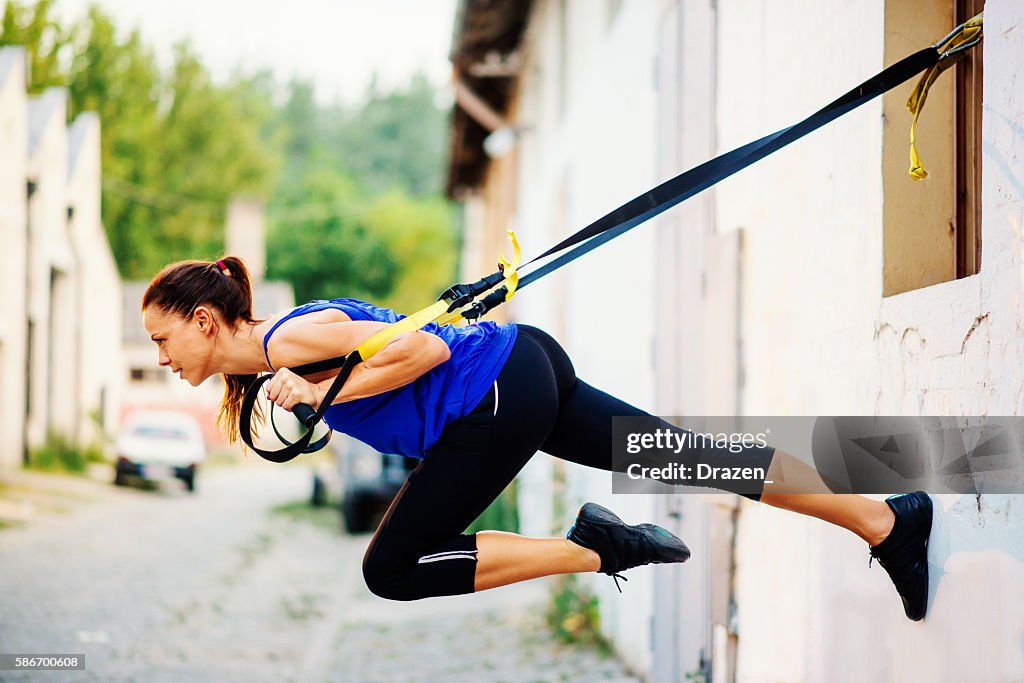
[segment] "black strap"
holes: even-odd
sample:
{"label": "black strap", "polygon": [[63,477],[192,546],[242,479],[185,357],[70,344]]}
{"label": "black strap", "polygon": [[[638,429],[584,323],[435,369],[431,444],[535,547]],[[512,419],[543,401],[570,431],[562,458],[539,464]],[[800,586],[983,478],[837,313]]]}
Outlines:
{"label": "black strap", "polygon": [[[800,122],[714,158],[665,182],[614,210],[530,260],[526,265],[572,248],[567,252],[519,278],[518,290],[565,265],[595,248],[635,227],[895,87],[935,64],[941,56],[933,45],[923,49],[899,61]],[[298,441],[281,450],[271,451],[257,448],[251,440],[251,415],[260,387],[274,375],[267,374],[256,379],[246,392],[241,412],[239,429],[246,445],[265,458],[274,462],[285,462],[306,451],[313,434],[313,426],[322,418],[356,364],[362,360],[356,351],[346,356],[308,364],[292,369],[297,374],[308,374],[341,367],[340,371],[315,413],[302,419],[308,430]],[[502,280],[500,271],[476,283],[482,285],[487,281],[489,285],[477,293],[470,285],[456,285],[440,297],[450,296],[453,310]],[[463,315],[467,319],[478,318],[505,300],[504,292],[498,291],[471,306]]]}
{"label": "black strap", "polygon": [[899,61],[800,122],[705,162],[673,178],[619,207],[527,262],[524,266],[577,245],[574,249],[519,278],[518,290],[588,252],[795,141],[911,78],[936,63],[941,55],[933,45],[923,49]]}
{"label": "black strap", "polygon": [[[251,431],[251,417],[262,385],[272,378],[274,374],[266,374],[259,377],[249,386],[243,399],[239,420],[239,431],[244,444],[265,459],[278,463],[286,462],[307,451],[313,436],[315,424],[320,421],[338,394],[353,369],[362,359],[358,351],[354,351],[346,356],[314,362],[290,369],[297,374],[304,375],[340,368],[338,373],[313,416],[303,421],[308,429],[297,441],[277,450],[260,449],[253,442]],[[327,440],[321,439],[324,445]]]}

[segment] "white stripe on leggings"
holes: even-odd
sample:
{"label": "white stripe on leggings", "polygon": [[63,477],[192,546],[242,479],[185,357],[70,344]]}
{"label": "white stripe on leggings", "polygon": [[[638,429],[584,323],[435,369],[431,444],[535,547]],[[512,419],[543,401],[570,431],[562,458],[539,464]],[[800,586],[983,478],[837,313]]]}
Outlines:
{"label": "white stripe on leggings", "polygon": [[498,407],[498,384],[495,379],[494,385],[495,397],[495,401],[493,415],[495,418],[497,413]]}
{"label": "white stripe on leggings", "polygon": [[418,563],[424,563],[455,559],[469,559],[476,560],[476,550],[468,551],[449,551],[423,556],[419,558]]}
{"label": "white stripe on leggings", "polygon": [[456,554],[442,557],[437,557],[429,558],[423,557],[418,560],[418,564],[448,560],[459,559],[467,559],[476,561],[477,559],[475,555],[471,554]]}
{"label": "white stripe on leggings", "polygon": [[474,549],[472,550],[461,550],[445,551],[437,553],[425,555],[424,558],[428,558],[446,555],[457,554],[470,554],[475,553],[478,551]]}

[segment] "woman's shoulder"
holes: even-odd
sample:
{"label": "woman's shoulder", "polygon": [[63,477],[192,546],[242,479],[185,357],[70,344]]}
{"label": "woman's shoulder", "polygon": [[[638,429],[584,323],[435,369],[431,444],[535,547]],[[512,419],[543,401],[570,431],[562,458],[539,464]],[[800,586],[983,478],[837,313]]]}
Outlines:
{"label": "woman's shoulder", "polygon": [[257,333],[263,336],[265,340],[272,335],[277,336],[280,329],[294,327],[301,323],[343,322],[353,320],[344,310],[334,307],[315,306],[318,302],[310,302],[305,304],[278,312],[263,320],[257,327]]}

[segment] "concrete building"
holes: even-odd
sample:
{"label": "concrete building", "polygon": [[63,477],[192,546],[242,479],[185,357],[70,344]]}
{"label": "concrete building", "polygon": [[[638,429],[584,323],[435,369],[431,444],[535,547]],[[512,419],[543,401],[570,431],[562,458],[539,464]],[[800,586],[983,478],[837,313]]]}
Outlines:
{"label": "concrete building", "polygon": [[0,186],[3,197],[0,224],[4,242],[3,296],[0,300],[0,388],[5,396],[0,411],[0,464],[14,467],[53,433],[84,445],[102,445],[104,436],[114,432],[122,376],[120,347],[111,331],[120,328],[120,281],[100,220],[100,179],[99,122],[93,114],[82,114],[68,127],[67,92],[54,87],[37,96],[26,96],[26,55],[21,48],[0,49]]}
{"label": "concrete building", "polygon": [[[910,117],[903,107],[912,81],[539,282],[505,306],[513,319],[547,328],[568,348],[581,378],[660,415],[1019,415],[1024,409],[1022,314],[1024,103],[1016,77],[1024,49],[1024,7],[1010,0],[990,0],[985,6],[985,42],[933,87],[918,129],[918,145],[931,177],[917,184],[906,176]],[[489,271],[507,224],[516,229],[528,257],[666,178],[802,118],[900,58],[935,41],[981,6],[950,0],[881,3],[642,0],[627,1],[535,0],[500,4],[464,0],[459,7],[452,52],[456,82],[465,92],[455,110],[448,191],[466,205],[466,279]],[[695,496],[614,496],[608,476],[538,456],[521,475],[520,512],[524,534],[563,533],[580,501],[607,503],[629,520],[656,519],[691,543],[695,556],[684,565],[634,571],[624,596],[601,574],[590,581],[601,600],[602,626],[626,661],[652,681],[709,680],[879,680],[1016,681],[1024,670],[1024,618],[1015,606],[1024,577],[1024,514],[1011,496],[936,495],[937,522],[931,540],[932,596],[925,623],[906,621],[892,586],[880,568],[868,568],[866,545],[848,532],[727,494]],[[502,128],[516,132],[515,146],[497,158],[486,156],[484,140]]]}

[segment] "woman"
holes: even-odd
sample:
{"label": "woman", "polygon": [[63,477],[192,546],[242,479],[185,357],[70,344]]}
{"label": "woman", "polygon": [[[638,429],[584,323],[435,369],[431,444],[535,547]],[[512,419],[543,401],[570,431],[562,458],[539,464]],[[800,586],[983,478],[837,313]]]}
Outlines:
{"label": "woman", "polygon": [[[462,533],[504,489],[537,450],[591,467],[612,471],[611,416],[648,416],[642,411],[577,379],[569,358],[553,338],[533,326],[484,322],[460,328],[431,324],[418,331],[398,335],[373,356],[356,367],[324,417],[327,424],[380,450],[422,459],[391,503],[364,556],[363,571],[369,590],[382,597],[401,600],[470,593],[552,574],[597,571],[611,575],[642,564],[686,561],[690,554],[684,543],[664,529],[651,524],[627,525],[610,511],[591,502],[583,506],[565,538],[529,538],[506,532]],[[287,411],[300,402],[317,407],[334,374],[299,377],[286,368],[342,355],[397,318],[396,313],[351,298],[312,302],[262,321],[253,318],[250,277],[241,259],[227,257],[214,262],[188,261],[169,265],[153,279],[142,300],[145,327],[159,349],[159,362],[194,386],[220,372],[227,383],[218,421],[231,442],[235,440],[242,394],[258,373],[275,372],[267,387],[268,399]],[[932,516],[931,500],[921,492],[890,497],[884,503],[856,495],[834,495],[808,465],[772,447],[752,447],[737,455],[712,450],[693,453],[694,459],[716,465],[757,464],[768,472],[762,492],[740,494],[763,503],[819,518],[850,530],[863,539],[894,581],[909,619],[925,617],[928,583],[926,551]]]}

